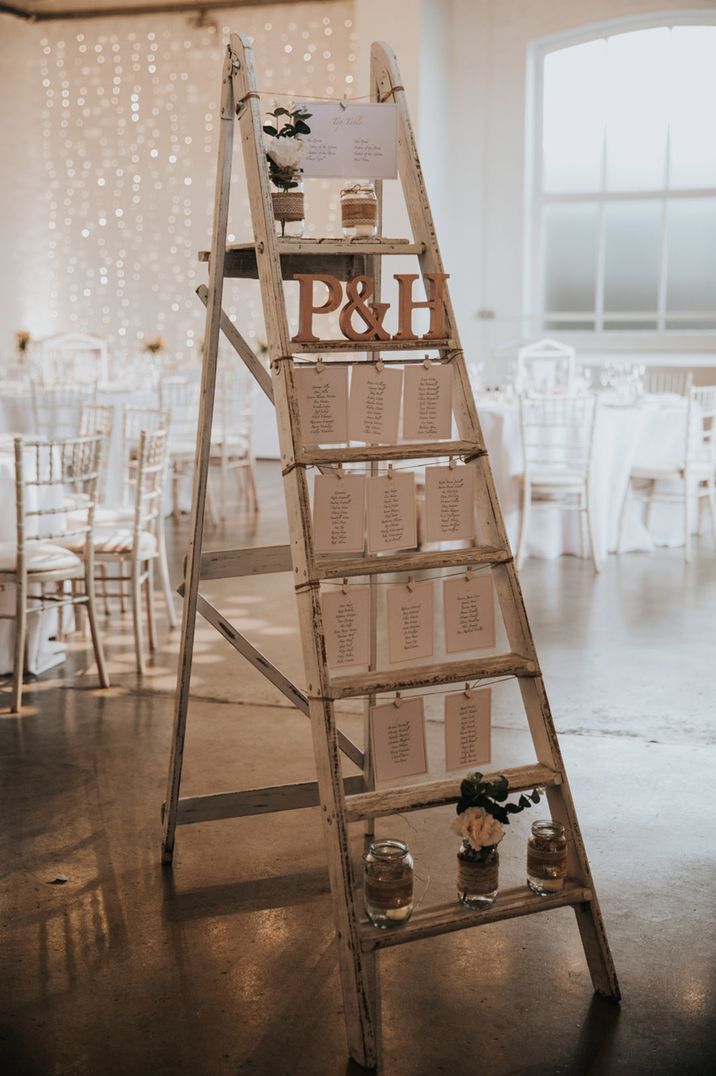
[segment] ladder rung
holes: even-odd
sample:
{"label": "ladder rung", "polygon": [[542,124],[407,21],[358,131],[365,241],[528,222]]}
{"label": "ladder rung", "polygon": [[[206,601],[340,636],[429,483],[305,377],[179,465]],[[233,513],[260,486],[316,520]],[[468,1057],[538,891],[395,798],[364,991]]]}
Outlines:
{"label": "ladder rung", "polygon": [[361,924],[361,947],[365,951],[385,948],[486,924],[552,910],[563,907],[588,903],[593,899],[591,890],[573,882],[567,882],[562,891],[556,894],[544,897],[535,894],[526,887],[517,887],[500,892],[492,905],[483,910],[474,910],[467,908],[455,901],[417,909],[405,926],[389,930],[381,930],[374,927],[365,919]]}
{"label": "ladder rung", "polygon": [[374,462],[397,460],[427,459],[442,457],[468,457],[475,458],[485,455],[485,449],[474,441],[459,440],[455,441],[442,441],[403,443],[394,445],[366,445],[347,447],[330,447],[326,448],[306,447],[297,454],[297,464],[316,465],[333,463]]}
{"label": "ladder rung", "polygon": [[455,351],[460,349],[459,340],[450,338],[436,339],[413,338],[406,340],[391,339],[385,340],[359,340],[337,339],[302,342],[291,340],[291,348],[294,353],[310,353],[319,354],[327,352],[336,352],[407,351],[419,350],[425,352],[437,349]]}
{"label": "ladder rung", "polygon": [[384,556],[374,555],[333,560],[322,557],[317,559],[316,579],[325,579],[364,576],[407,571],[413,572],[443,568],[484,566],[505,563],[512,559],[509,551],[487,546],[483,547],[408,553],[390,554]]}
{"label": "ladder rung", "polygon": [[[460,778],[451,777],[436,781],[360,793],[346,797],[346,807],[348,822],[355,822],[415,810],[428,809],[458,802],[460,792]],[[561,774],[544,765],[532,765],[505,769],[500,772],[507,778],[510,792],[521,792],[540,786],[556,786],[562,783]],[[486,775],[486,781],[498,777],[497,773]]]}
{"label": "ladder rung", "polygon": [[497,656],[470,659],[457,662],[447,661],[435,664],[406,668],[394,671],[382,670],[333,679],[330,683],[330,697],[334,700],[365,695],[373,693],[379,694],[427,687],[456,682],[486,679],[505,676],[536,676],[540,673],[536,663],[519,655],[511,653]]}

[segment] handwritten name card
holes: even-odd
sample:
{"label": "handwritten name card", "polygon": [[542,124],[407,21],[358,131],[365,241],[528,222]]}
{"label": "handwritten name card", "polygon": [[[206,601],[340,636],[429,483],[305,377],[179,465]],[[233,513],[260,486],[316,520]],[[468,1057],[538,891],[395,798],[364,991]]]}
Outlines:
{"label": "handwritten name card", "polygon": [[448,541],[475,538],[475,514],[474,467],[470,465],[455,465],[454,467],[444,466],[427,467],[425,472],[426,488],[425,515],[425,530],[426,540],[430,542]]}
{"label": "handwritten name card", "polygon": [[450,772],[489,762],[491,758],[491,693],[489,688],[477,691],[462,692],[447,695],[444,701],[446,771]]}
{"label": "handwritten name card", "polygon": [[471,575],[467,580],[464,576],[446,580],[443,585],[445,636],[446,651],[450,654],[495,647],[495,623],[493,585],[490,575]]}
{"label": "handwritten name card", "polygon": [[344,107],[337,102],[306,102],[305,109],[312,114],[308,123],[312,131],[303,138],[307,148],[301,162],[304,175],[308,177],[342,177],[376,179],[396,178],[397,172],[397,109],[393,103],[349,103]]}
{"label": "handwritten name card", "polygon": [[404,380],[404,437],[407,441],[449,439],[452,431],[452,383],[453,375],[451,367],[447,364],[442,365],[432,364],[427,370],[423,364],[405,367]]}
{"label": "handwritten name card", "polygon": [[346,595],[340,590],[327,592],[321,597],[327,657],[328,664],[334,667],[363,665],[368,665],[370,660],[369,613],[370,592],[368,587],[360,587],[350,586]]}
{"label": "handwritten name card", "polygon": [[334,475],[319,475],[315,477],[313,510],[315,550],[320,553],[362,552],[364,547],[365,521],[365,477],[346,475],[340,478]]}
{"label": "handwritten name card", "polygon": [[387,592],[387,613],[389,662],[394,663],[434,656],[434,587],[432,581],[421,581],[408,585],[404,584],[389,588]]}
{"label": "handwritten name card", "polygon": [[310,445],[325,443],[333,444],[348,441],[348,371],[346,367],[324,367],[318,372],[313,366],[295,369],[294,376],[303,444]]}
{"label": "handwritten name card", "polygon": [[388,368],[378,372],[372,364],[353,366],[350,394],[349,423],[349,435],[351,440],[377,444],[396,443],[398,436],[402,382],[402,371]]}
{"label": "handwritten name card", "polygon": [[398,706],[393,703],[372,708],[370,716],[375,778],[379,783],[403,777],[427,773],[427,759],[423,699],[402,700]]}
{"label": "handwritten name card", "polygon": [[413,548],[417,546],[417,523],[415,493],[415,478],[413,472],[394,472],[392,476],[379,476],[367,478],[368,551],[372,553],[392,549]]}

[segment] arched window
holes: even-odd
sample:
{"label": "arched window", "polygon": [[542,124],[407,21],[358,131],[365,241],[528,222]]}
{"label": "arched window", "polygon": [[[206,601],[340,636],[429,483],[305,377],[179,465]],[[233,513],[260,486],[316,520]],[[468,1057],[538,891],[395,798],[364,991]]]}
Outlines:
{"label": "arched window", "polygon": [[664,25],[590,37],[568,46],[543,44],[533,54],[536,88],[532,118],[533,127],[531,249],[528,276],[528,308],[541,312],[544,330],[710,331],[716,329],[716,23]]}

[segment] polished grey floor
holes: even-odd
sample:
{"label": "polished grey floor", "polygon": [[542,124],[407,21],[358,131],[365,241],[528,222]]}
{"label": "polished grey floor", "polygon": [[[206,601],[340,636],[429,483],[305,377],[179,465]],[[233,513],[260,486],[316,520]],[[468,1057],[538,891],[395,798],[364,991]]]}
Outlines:
{"label": "polished grey floor", "polygon": [[[99,692],[85,640],[75,638],[67,664],[29,685],[22,718],[0,717],[2,848],[0,975],[0,1072],[25,1076],[236,1076],[339,1076],[356,1070],[347,1064],[329,896],[316,811],[182,828],[172,871],[159,867],[160,821],[169,745],[177,638],[164,631],[144,683],[134,674],[129,620],[125,615],[105,627],[114,687]],[[620,1009],[593,998],[573,915],[566,910],[400,947],[383,954],[383,1076],[609,1074],[661,1076],[711,1073],[716,1055],[716,800],[713,789],[716,755],[713,678],[716,629],[716,556],[710,538],[703,538],[689,567],[678,550],[611,558],[600,578],[575,558],[525,564],[523,584],[625,999]],[[312,759],[308,724],[204,626],[198,632],[184,787],[188,794],[311,778]],[[301,663],[288,581],[276,578],[206,587],[233,620],[299,682]],[[378,831],[407,839],[416,857],[418,900],[448,899],[452,891],[455,839],[449,830],[451,808],[382,821]],[[279,542],[286,538],[276,466],[261,465],[262,511],[257,522],[237,508],[229,528],[208,535],[214,547]],[[494,766],[509,765],[534,757],[515,698],[507,688],[495,690]],[[520,882],[528,821],[523,814],[502,845],[502,881]],[[433,758],[440,756],[441,725],[429,710],[428,739]],[[173,526],[174,564],[179,571],[187,520]],[[359,729],[359,714],[349,707],[343,717],[346,729]]]}

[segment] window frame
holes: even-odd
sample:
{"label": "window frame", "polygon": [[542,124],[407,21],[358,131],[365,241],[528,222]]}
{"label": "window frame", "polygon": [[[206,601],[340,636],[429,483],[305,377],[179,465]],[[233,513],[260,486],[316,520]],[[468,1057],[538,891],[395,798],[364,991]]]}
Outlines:
{"label": "window frame", "polygon": [[[549,53],[595,40],[635,31],[693,25],[716,25],[716,11],[705,9],[691,9],[682,11],[668,11],[605,20],[534,40],[528,47],[525,147],[525,193],[524,214],[525,236],[523,280],[523,334],[548,333],[572,336],[578,341],[590,340],[619,347],[620,339],[646,347],[659,342],[675,345],[682,336],[692,345],[700,339],[712,347],[716,328],[705,324],[703,328],[676,328],[678,321],[716,321],[716,314],[682,313],[668,315],[666,309],[666,286],[668,270],[668,252],[665,238],[668,204],[679,199],[716,198],[716,188],[659,189],[646,191],[612,192],[605,190],[606,152],[603,144],[601,190],[593,192],[550,194],[543,190],[543,130],[544,62]],[[609,203],[630,201],[662,201],[660,258],[657,306],[656,313],[626,312],[604,314],[605,208]],[[595,205],[598,213],[595,305],[593,311],[563,313],[544,310],[544,219],[546,206],[576,203]],[[645,328],[609,329],[609,320],[618,322],[643,320],[652,324]],[[578,323],[586,320],[595,322],[592,329],[568,328],[569,322]],[[668,179],[669,160],[667,140],[666,183]],[[557,329],[552,323],[558,320],[565,327]]]}

